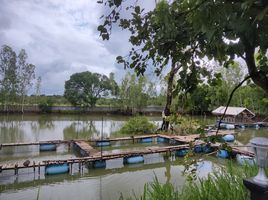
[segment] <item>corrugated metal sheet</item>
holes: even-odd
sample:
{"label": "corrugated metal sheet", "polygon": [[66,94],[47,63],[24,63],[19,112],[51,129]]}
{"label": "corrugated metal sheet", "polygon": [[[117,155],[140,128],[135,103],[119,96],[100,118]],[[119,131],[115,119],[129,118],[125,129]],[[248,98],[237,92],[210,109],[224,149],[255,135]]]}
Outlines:
{"label": "corrugated metal sheet", "polygon": [[[232,116],[236,116],[245,111],[249,112],[251,115],[255,116],[255,114],[246,108],[242,107],[228,107],[226,113],[226,115]],[[219,107],[213,111],[212,110],[212,114],[217,115],[223,115],[224,112],[226,107],[222,106]]]}

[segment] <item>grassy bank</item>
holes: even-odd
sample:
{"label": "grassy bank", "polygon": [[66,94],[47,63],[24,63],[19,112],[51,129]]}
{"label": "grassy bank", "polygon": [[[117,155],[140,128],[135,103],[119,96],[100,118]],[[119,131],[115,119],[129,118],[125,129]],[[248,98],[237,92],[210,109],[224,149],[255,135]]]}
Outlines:
{"label": "grassy bank", "polygon": [[239,167],[235,164],[230,162],[226,167],[222,167],[218,172],[218,170],[212,173],[205,179],[199,179],[195,181],[187,182],[185,184],[182,188],[177,188],[170,184],[162,184],[156,179],[151,183],[146,184],[144,187],[144,191],[142,196],[138,197],[135,196],[126,198],[121,195],[120,200],[124,200],[125,199],[130,200],[134,199],[145,200],[223,200],[249,200],[250,198],[249,193],[243,184],[243,179],[254,176],[257,172],[257,166],[251,167],[249,166]]}

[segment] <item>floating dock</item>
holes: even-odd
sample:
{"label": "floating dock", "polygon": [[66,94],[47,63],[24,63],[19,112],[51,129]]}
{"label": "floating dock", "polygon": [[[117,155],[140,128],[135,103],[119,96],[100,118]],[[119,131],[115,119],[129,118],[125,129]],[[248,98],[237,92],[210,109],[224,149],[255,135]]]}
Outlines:
{"label": "floating dock", "polygon": [[[150,135],[137,136],[129,137],[116,138],[101,140],[68,140],[70,141],[63,140],[47,141],[28,143],[13,143],[1,144],[1,147],[17,146],[30,145],[39,145],[44,143],[57,144],[62,143],[71,144],[78,149],[80,154],[82,157],[78,158],[74,158],[61,160],[46,160],[38,162],[33,161],[26,163],[12,163],[4,164],[0,165],[0,173],[4,170],[15,170],[15,174],[18,174],[18,169],[27,168],[33,168],[33,172],[37,169],[40,174],[40,167],[45,167],[54,164],[61,164],[65,163],[72,166],[73,163],[85,164],[87,162],[93,162],[103,160],[107,160],[119,158],[125,158],[133,156],[142,156],[147,154],[164,153],[169,153],[177,151],[177,150],[190,148],[189,143],[194,141],[196,146],[205,142],[195,141],[201,138],[199,134],[183,136],[172,135],[156,134],[152,134]],[[118,141],[131,140],[136,141],[140,141],[146,138],[164,138],[168,140],[170,145],[173,141],[178,142],[181,144],[172,146],[158,147],[147,147],[146,149],[138,151],[128,151],[117,153],[101,153],[88,144],[89,142]],[[237,154],[238,153],[244,155],[250,156],[254,156],[253,152],[243,151],[235,147],[232,147],[234,153]],[[230,131],[219,131],[216,135],[225,135],[230,134]],[[202,137],[205,138],[211,136],[215,136],[217,132],[211,132]],[[220,144],[219,143],[211,145],[215,148],[219,148]]]}

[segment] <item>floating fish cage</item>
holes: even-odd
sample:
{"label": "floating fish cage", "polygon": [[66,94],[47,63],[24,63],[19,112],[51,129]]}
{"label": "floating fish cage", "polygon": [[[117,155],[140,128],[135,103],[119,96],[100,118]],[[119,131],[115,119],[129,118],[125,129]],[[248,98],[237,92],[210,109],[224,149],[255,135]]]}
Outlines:
{"label": "floating fish cage", "polygon": [[226,142],[233,142],[235,139],[234,135],[229,134],[222,137],[222,139]]}
{"label": "floating fish cage", "polygon": [[125,163],[123,164],[130,164],[143,163],[144,161],[144,157],[142,156],[132,156],[124,158],[123,162]]}
{"label": "floating fish cage", "polygon": [[149,138],[143,138],[141,139],[141,143],[152,143],[153,142],[153,138],[151,137],[147,137]]}
{"label": "floating fish cage", "polygon": [[45,169],[45,174],[48,175],[53,175],[67,173],[69,172],[69,165],[66,163],[62,164],[51,164],[46,166]]}
{"label": "floating fish cage", "polygon": [[93,163],[94,168],[106,168],[106,160],[98,160]]}
{"label": "floating fish cage", "polygon": [[181,150],[177,150],[175,153],[175,155],[179,157],[183,157],[188,153],[189,149],[179,149]]}
{"label": "floating fish cage", "polygon": [[110,141],[97,141],[96,144],[97,147],[101,147],[110,146],[111,145]]}
{"label": "floating fish cage", "polygon": [[39,147],[40,151],[56,151],[56,146],[57,148],[56,144],[48,143],[43,143],[45,144],[40,144]]}

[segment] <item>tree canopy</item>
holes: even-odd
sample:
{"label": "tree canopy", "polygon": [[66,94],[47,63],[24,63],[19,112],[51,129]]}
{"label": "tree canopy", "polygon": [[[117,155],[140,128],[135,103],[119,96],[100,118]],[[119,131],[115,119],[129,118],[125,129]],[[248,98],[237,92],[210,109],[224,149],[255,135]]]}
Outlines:
{"label": "tree canopy", "polygon": [[23,111],[24,99],[32,85],[32,82],[35,77],[35,65],[28,63],[27,60],[28,57],[26,52],[23,48],[19,53],[18,56],[14,50],[10,47],[6,45],[3,45],[0,51],[0,92],[1,96],[0,100],[6,107],[7,103],[12,104],[16,102],[17,97],[20,97],[22,108],[22,113]]}
{"label": "tree canopy", "polygon": [[88,71],[84,72],[72,74],[69,80],[65,82],[65,90],[64,95],[67,100],[74,105],[77,105],[87,107],[91,106],[91,107],[95,106],[96,102],[100,97],[107,96],[112,93],[117,86],[116,82],[112,79],[108,78],[107,76],[96,73],[92,73]]}
{"label": "tree canopy", "polygon": [[227,68],[236,58],[240,58],[244,60],[247,66],[248,72],[254,83],[259,86],[268,94],[268,62],[267,58],[268,38],[268,4],[266,1],[254,0],[236,1],[232,0],[176,0],[169,3],[165,1],[160,1],[154,10],[145,13],[143,8],[138,5],[131,5],[126,8],[131,14],[131,18],[122,18],[120,11],[124,8],[123,5],[126,1],[118,0],[97,1],[111,8],[111,12],[103,18],[103,23],[98,28],[103,39],[108,41],[111,31],[112,25],[116,23],[124,29],[128,29],[131,34],[129,40],[133,46],[129,53],[129,57],[119,56],[117,59],[119,63],[123,63],[127,67],[133,68],[139,75],[145,72],[150,60],[155,68],[155,73],[160,74],[172,57],[173,63],[181,63],[180,73],[181,78],[178,85],[186,90],[194,88],[198,81],[200,74],[205,75],[209,75],[200,63],[201,59],[215,60]]}

